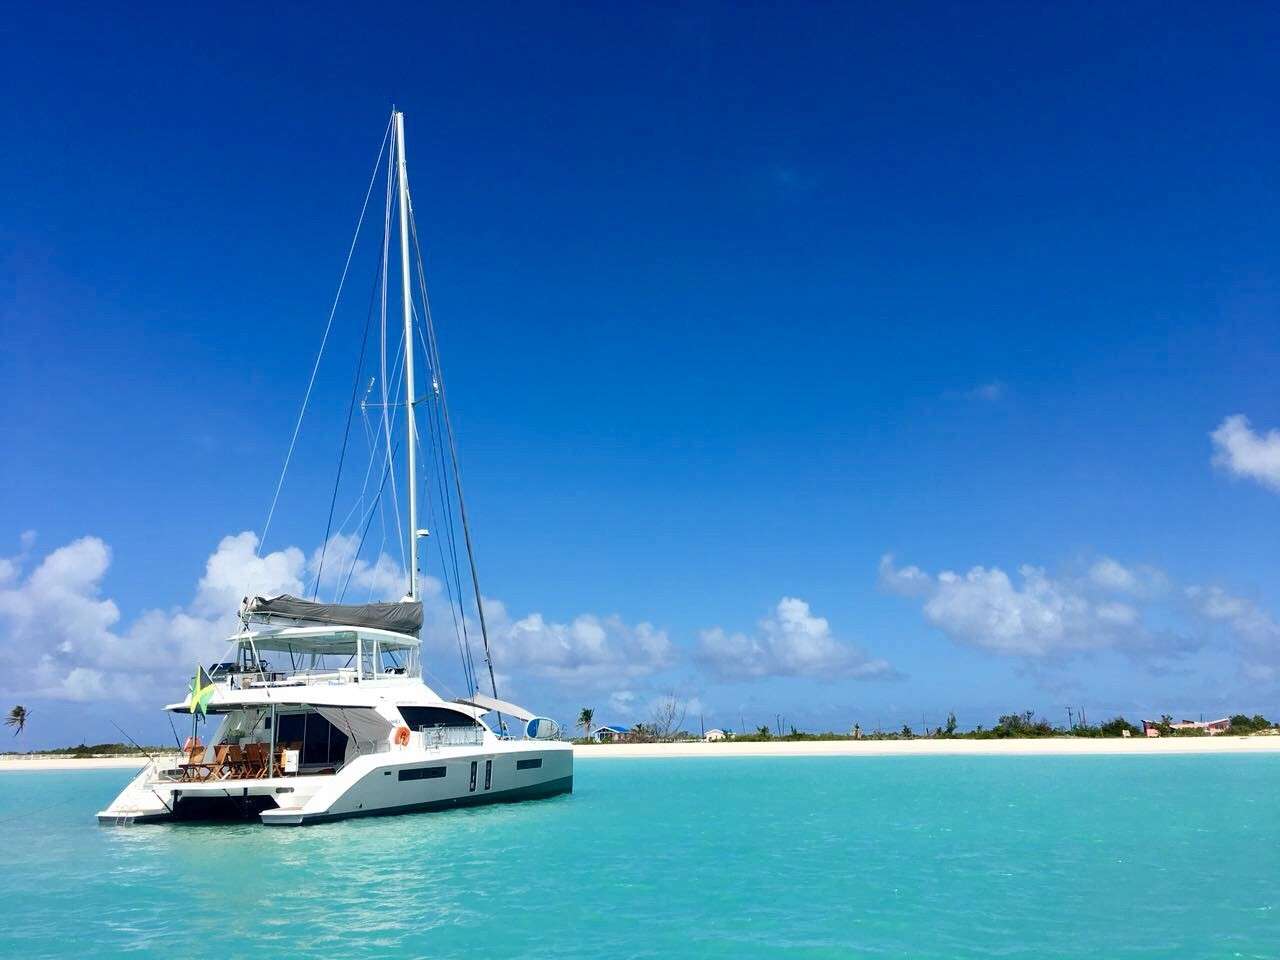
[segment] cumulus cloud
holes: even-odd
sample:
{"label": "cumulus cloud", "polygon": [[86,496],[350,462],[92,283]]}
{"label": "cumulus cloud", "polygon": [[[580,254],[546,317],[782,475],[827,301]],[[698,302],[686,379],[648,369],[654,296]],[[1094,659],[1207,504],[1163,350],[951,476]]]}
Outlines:
{"label": "cumulus cloud", "polygon": [[[258,556],[257,535],[247,532],[224,537],[210,556],[187,604],[144,611],[125,625],[116,602],[102,591],[113,558],[108,545],[92,535],[55,549],[24,575],[25,555],[0,558],[0,691],[15,695],[76,700],[175,698],[196,661],[208,662],[221,652],[224,640],[236,631],[241,598],[247,593],[270,596],[285,592],[308,597],[318,578],[320,598],[334,598],[344,589],[347,602],[399,598],[407,587],[403,569],[385,553],[370,561],[355,558],[356,540],[338,535],[309,556],[293,545]],[[602,689],[651,675],[673,663],[675,653],[666,633],[649,623],[628,624],[616,616],[581,615],[561,624],[536,613],[513,619],[498,600],[486,600],[485,608],[495,655],[505,669],[565,685]],[[439,580],[424,576],[420,583],[424,604],[424,653],[431,664],[456,656],[455,614]],[[477,626],[467,619],[473,638],[480,636]]]}
{"label": "cumulus cloud", "polygon": [[1280,492],[1280,431],[1273,429],[1263,434],[1254,432],[1247,417],[1242,414],[1227,416],[1210,435],[1214,448],[1213,463],[1236,476],[1252,479],[1274,491]]}
{"label": "cumulus cloud", "polygon": [[[1157,640],[1145,626],[1140,609],[1106,594],[1143,595],[1158,578],[1156,571],[1126,567],[1107,557],[1094,564],[1085,579],[1053,578],[1041,568],[1025,564],[1019,568],[1017,582],[998,567],[975,566],[963,574],[945,571],[933,576],[913,566],[898,568],[889,554],[880,561],[879,580],[883,589],[922,600],[925,619],[953,640],[1006,656],[1041,658],[1104,648],[1130,650],[1153,647]],[[1166,654],[1186,645],[1184,641],[1162,636],[1161,646]]]}
{"label": "cumulus cloud", "polygon": [[894,674],[887,660],[870,658],[856,646],[841,642],[834,637],[827,619],[813,615],[808,603],[799,598],[783,597],[770,616],[761,621],[755,634],[730,633],[718,626],[701,632],[696,653],[696,658],[723,679],[748,679],[772,676],[790,676],[884,678]]}
{"label": "cumulus cloud", "polygon": [[105,698],[136,699],[173,685],[174,677],[189,672],[195,660],[207,660],[219,650],[219,642],[233,632],[240,594],[248,582],[273,592],[300,590],[304,556],[294,547],[255,559],[256,537],[249,533],[224,538],[209,558],[191,603],[184,607],[147,610],[122,629],[120,611],[114,600],[103,596],[103,584],[112,560],[111,550],[99,537],[87,536],[51,551],[23,578],[20,559],[8,558],[8,574],[0,584],[0,675],[5,691],[29,696],[84,700]]}
{"label": "cumulus cloud", "polygon": [[1160,570],[1146,565],[1126,566],[1109,557],[1102,557],[1091,566],[1087,574],[1092,586],[1106,592],[1126,595],[1137,598],[1153,598],[1165,592],[1168,586],[1167,576]]}
{"label": "cumulus cloud", "polygon": [[1272,615],[1252,601],[1229,593],[1220,587],[1193,585],[1186,588],[1185,593],[1197,614],[1210,623],[1226,627],[1242,654],[1242,667],[1246,675],[1255,680],[1272,681],[1280,678],[1280,625]]}
{"label": "cumulus cloud", "polygon": [[514,620],[500,601],[485,599],[485,613],[495,657],[508,669],[517,669],[558,684],[598,689],[651,675],[671,665],[674,660],[674,650],[666,632],[645,621],[630,626],[616,615],[602,617],[592,614],[582,614],[567,622],[556,622],[537,612]]}
{"label": "cumulus cloud", "polygon": [[881,557],[879,568],[879,582],[882,589],[904,596],[912,597],[925,596],[934,590],[934,579],[918,567],[913,565],[901,568],[894,566],[894,557],[890,554],[886,554]]}

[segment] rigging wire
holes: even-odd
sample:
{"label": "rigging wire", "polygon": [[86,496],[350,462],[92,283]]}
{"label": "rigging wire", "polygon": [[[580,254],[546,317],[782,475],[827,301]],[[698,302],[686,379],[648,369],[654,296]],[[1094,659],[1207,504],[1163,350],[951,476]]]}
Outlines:
{"label": "rigging wire", "polygon": [[363,202],[355,231],[348,252],[336,294],[328,316],[324,332],[287,452],[262,531],[255,549],[255,564],[250,566],[242,594],[248,595],[253,570],[264,546],[310,399],[351,263],[355,248],[363,225],[369,202],[392,126],[389,120]]}
{"label": "rigging wire", "polygon": [[[352,561],[342,588],[337,597],[337,603],[341,603],[355,570],[356,564],[374,515],[374,508],[381,499],[390,470],[389,461],[384,470],[374,502],[371,506],[359,541],[353,554]],[[396,450],[400,447],[397,443]]]}
{"label": "rigging wire", "polygon": [[[423,306],[431,351],[430,360],[435,373],[435,384],[439,394],[439,405],[443,415],[458,499],[459,515],[462,523],[485,654],[485,660],[489,675],[493,696],[497,699],[496,681],[490,648],[476,561],[467,516],[454,434],[448,412],[446,391],[438,359],[438,348],[426,289],[425,276],[416,223],[410,199],[409,216],[413,235]],[[498,717],[501,728],[505,731],[505,722],[499,712]]]}
{"label": "rigging wire", "polygon": [[[461,664],[468,693],[476,691],[474,662],[472,657],[469,636],[466,629],[466,615],[463,609],[461,582],[454,550],[454,580],[458,588],[455,609],[455,596],[442,541],[438,536],[435,543],[440,557],[442,577],[449,603],[450,612],[458,645]],[[447,538],[452,545],[454,541],[453,519],[451,513],[445,513],[444,528]],[[431,526],[437,528],[435,508],[436,500],[428,496],[426,500]],[[420,434],[415,440],[422,453]],[[433,455],[437,452],[433,431]],[[441,484],[436,490],[445,490],[445,486]],[[427,421],[433,425],[434,418],[429,417]],[[438,462],[438,457],[433,456],[433,461]]]}
{"label": "rigging wire", "polygon": [[313,602],[317,597],[321,583],[336,503],[351,430],[351,425],[357,397],[373,314],[373,309],[378,288],[378,278],[375,277],[370,299],[359,355],[355,367],[351,394],[333,488],[326,526],[312,594]]}
{"label": "rigging wire", "polygon": [[[445,556],[444,543],[436,539],[446,586],[449,584],[449,560],[452,561],[453,580],[457,587],[457,609],[455,614],[453,592],[449,589],[450,609],[463,651],[463,673],[469,675],[470,690],[475,693],[478,689],[463,594],[462,576],[459,567],[454,513],[444,458],[445,454],[441,437],[440,408],[437,386],[436,371],[432,366],[432,386],[430,412],[428,419],[434,462],[439,468],[437,495],[445,521],[444,530],[449,549],[449,558]],[[419,324],[417,331],[426,355],[430,356]],[[429,498],[428,502],[433,513],[436,501]]]}

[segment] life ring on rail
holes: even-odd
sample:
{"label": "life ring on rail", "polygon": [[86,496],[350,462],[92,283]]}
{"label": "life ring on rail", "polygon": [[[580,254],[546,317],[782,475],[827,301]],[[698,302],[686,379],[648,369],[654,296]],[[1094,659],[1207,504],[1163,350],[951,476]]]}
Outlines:
{"label": "life ring on rail", "polygon": [[393,740],[397,746],[408,746],[410,739],[410,729],[406,726],[402,725],[395,728]]}

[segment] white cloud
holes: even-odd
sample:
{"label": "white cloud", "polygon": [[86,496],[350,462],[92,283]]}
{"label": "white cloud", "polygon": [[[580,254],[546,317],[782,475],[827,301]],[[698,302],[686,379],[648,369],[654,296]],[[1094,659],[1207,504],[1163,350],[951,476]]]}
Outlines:
{"label": "white cloud", "polygon": [[973,399],[977,399],[989,402],[996,402],[1003,398],[1007,390],[1006,384],[997,380],[978,385],[968,392],[968,396]]}
{"label": "white cloud", "polygon": [[880,559],[880,585],[894,592],[922,599],[925,619],[956,641],[1007,656],[1038,658],[1104,648],[1134,649],[1151,647],[1154,639],[1143,623],[1141,611],[1133,605],[1102,596],[1098,592],[1140,594],[1159,578],[1158,571],[1145,571],[1140,575],[1107,557],[1097,562],[1085,580],[1054,579],[1041,568],[1025,565],[1019,568],[1019,584],[1000,568],[976,566],[963,574],[945,571],[934,577],[916,567],[896,568],[890,555]]}
{"label": "white cloud", "polygon": [[199,582],[192,607],[200,615],[214,617],[238,610],[241,600],[247,595],[275,596],[284,593],[301,595],[305,589],[302,578],[305,572],[304,554],[297,547],[290,547],[257,557],[258,539],[256,534],[248,531],[224,537],[206,563],[205,573]]}
{"label": "white cloud", "polygon": [[1199,615],[1210,621],[1227,625],[1239,639],[1243,641],[1253,658],[1263,657],[1280,660],[1280,624],[1266,611],[1251,601],[1228,593],[1220,587],[1215,586],[1207,587],[1194,585],[1186,588],[1186,595]]}
{"label": "white cloud", "polygon": [[746,679],[773,676],[792,676],[880,678],[894,675],[888,661],[870,658],[855,646],[838,641],[832,634],[828,621],[812,614],[809,604],[798,598],[784,597],[770,616],[761,621],[757,634],[730,633],[718,626],[701,632],[696,655],[699,660],[725,679]]}
{"label": "white cloud", "polygon": [[537,611],[514,621],[500,602],[485,598],[485,612],[495,656],[507,669],[521,669],[530,674],[559,684],[600,689],[619,682],[651,675],[671,665],[674,659],[674,650],[666,633],[647,622],[629,625],[616,615],[602,617],[592,614],[582,614],[565,623],[550,621]]}
{"label": "white cloud", "polygon": [[1213,463],[1237,476],[1252,479],[1275,491],[1280,491],[1280,431],[1273,429],[1263,434],[1254,432],[1247,417],[1241,414],[1227,416],[1210,435],[1214,448]]}
{"label": "white cloud", "polygon": [[1138,579],[1133,572],[1116,561],[1108,557],[1103,557],[1090,568],[1090,577],[1096,585],[1102,588],[1122,593],[1135,593],[1138,588]]}
{"label": "white cloud", "polygon": [[407,593],[408,585],[404,567],[384,552],[372,563],[357,556],[361,539],[354,534],[331,536],[326,546],[314,550],[307,564],[309,585],[319,576],[319,594],[335,598],[342,591],[344,602],[364,602],[370,600],[398,599]]}
{"label": "white cloud", "polygon": [[1165,592],[1168,587],[1168,577],[1161,571],[1148,565],[1139,565],[1128,567],[1109,557],[1102,557],[1090,567],[1088,576],[1092,586],[1106,592],[1127,595],[1136,598],[1151,599]]}
{"label": "white cloud", "polygon": [[[233,630],[240,597],[249,579],[269,590],[299,590],[303,561],[301,551],[291,548],[254,559],[256,539],[251,532],[224,538],[209,559],[190,606],[146,610],[122,631],[120,610],[114,600],[102,596],[102,586],[112,560],[110,548],[98,537],[86,536],[50,552],[24,580],[17,563],[10,558],[11,572],[0,589],[0,679],[6,692],[72,700],[135,699],[171,689],[176,677],[188,673],[197,660],[208,660]],[[25,537],[25,547],[35,538]]]}
{"label": "white cloud", "polygon": [[879,565],[879,582],[882,588],[899,595],[911,597],[924,596],[932,592],[934,588],[933,578],[918,567],[913,565],[902,568],[895,567],[892,554],[886,554],[881,557]]}
{"label": "white cloud", "polygon": [[[307,555],[291,546],[257,557],[257,536],[247,532],[224,537],[209,557],[189,605],[144,611],[123,628],[117,603],[101,594],[112,552],[101,539],[87,536],[53,551],[24,579],[21,558],[0,558],[0,691],[27,696],[78,700],[176,698],[196,661],[209,662],[236,628],[240,601],[246,592],[268,596],[285,593],[305,596],[319,569],[320,550]],[[513,620],[499,601],[487,600],[485,608],[496,660],[506,669],[566,685],[602,688],[653,674],[674,662],[674,650],[665,632],[648,623],[629,625],[616,616],[581,615],[561,624],[536,613]],[[356,541],[341,536],[330,539],[320,579],[320,595],[332,597],[345,583],[349,602],[400,597],[406,586],[402,568],[384,553],[374,561],[354,560]],[[424,639],[429,669],[456,655],[455,618],[438,579],[423,577]],[[479,637],[478,627],[468,619],[473,640]]]}

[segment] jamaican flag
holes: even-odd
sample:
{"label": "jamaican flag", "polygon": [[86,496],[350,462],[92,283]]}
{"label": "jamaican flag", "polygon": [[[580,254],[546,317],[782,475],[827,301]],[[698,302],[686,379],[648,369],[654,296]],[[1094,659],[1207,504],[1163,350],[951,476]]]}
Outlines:
{"label": "jamaican flag", "polygon": [[215,687],[209,675],[202,666],[197,665],[197,672],[189,687],[189,696],[187,702],[190,713],[194,714],[197,710],[203,715],[207,715],[207,707],[215,692]]}

